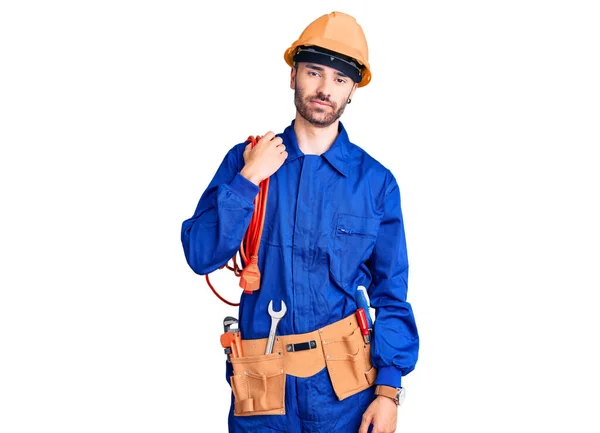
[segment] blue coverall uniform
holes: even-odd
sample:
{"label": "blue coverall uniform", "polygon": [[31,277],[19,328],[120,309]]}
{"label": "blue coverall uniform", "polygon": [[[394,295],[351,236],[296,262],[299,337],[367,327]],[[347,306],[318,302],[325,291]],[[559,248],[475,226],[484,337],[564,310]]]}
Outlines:
{"label": "blue coverall uniform", "polygon": [[[339,122],[339,134],[330,148],[321,155],[304,154],[299,148],[292,122],[280,135],[289,155],[283,164],[270,178],[267,206],[258,259],[261,276],[260,289],[252,294],[242,294],[239,309],[239,325],[244,339],[267,338],[271,323],[267,305],[272,299],[276,311],[282,299],[287,306],[287,313],[278,324],[277,335],[311,332],[353,314],[358,307],[355,301],[357,286],[365,286],[376,315],[371,353],[372,361],[378,372],[376,384],[401,387],[401,377],[414,369],[418,357],[419,339],[411,305],[407,301],[408,262],[399,188],[392,172],[351,141],[343,125]],[[243,153],[247,143],[239,143],[228,151],[210,184],[202,195],[193,216],[183,222],[181,238],[187,262],[193,271],[201,275],[209,274],[227,263],[237,252],[250,222],[259,188],[239,173],[244,166]],[[374,386],[341,401],[336,398],[326,368],[310,378],[286,377],[286,415],[233,416],[233,403],[229,415],[229,432],[358,432],[363,413],[373,400]],[[227,378],[232,373],[228,365]]]}

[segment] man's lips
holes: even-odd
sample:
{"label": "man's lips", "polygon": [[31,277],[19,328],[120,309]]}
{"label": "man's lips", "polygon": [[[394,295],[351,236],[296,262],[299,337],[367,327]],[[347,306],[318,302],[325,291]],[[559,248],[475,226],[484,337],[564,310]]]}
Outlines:
{"label": "man's lips", "polygon": [[332,107],[331,105],[323,101],[317,100],[311,100],[311,104],[312,103],[318,106],[325,107]]}

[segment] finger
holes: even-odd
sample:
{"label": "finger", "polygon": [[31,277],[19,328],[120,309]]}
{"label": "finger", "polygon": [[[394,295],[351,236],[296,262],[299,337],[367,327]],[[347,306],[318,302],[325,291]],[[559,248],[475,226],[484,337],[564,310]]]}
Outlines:
{"label": "finger", "polygon": [[283,142],[282,138],[277,136],[273,138],[270,143],[275,146],[278,146],[282,144]]}
{"label": "finger", "polygon": [[368,433],[368,429],[372,419],[372,415],[368,414],[365,413],[362,418],[362,421],[358,433]]}
{"label": "finger", "polygon": [[262,141],[269,142],[275,135],[276,134],[272,131],[268,131],[265,135],[264,134],[260,141]]}

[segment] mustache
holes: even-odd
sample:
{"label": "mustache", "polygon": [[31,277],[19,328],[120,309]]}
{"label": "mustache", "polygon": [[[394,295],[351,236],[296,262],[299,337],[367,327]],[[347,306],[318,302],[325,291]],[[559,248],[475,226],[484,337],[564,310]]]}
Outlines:
{"label": "mustache", "polygon": [[322,94],[318,94],[314,97],[309,98],[309,101],[314,102],[312,101],[319,102],[324,102],[332,106],[333,107],[335,107],[335,103],[334,102],[330,100],[330,98]]}

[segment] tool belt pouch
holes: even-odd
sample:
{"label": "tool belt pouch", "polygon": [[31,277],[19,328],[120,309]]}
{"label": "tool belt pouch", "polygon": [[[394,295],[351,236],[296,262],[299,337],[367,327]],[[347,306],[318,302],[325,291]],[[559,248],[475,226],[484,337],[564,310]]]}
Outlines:
{"label": "tool belt pouch", "polygon": [[285,387],[286,375],[284,371],[283,357],[281,351],[266,355],[258,355],[231,359],[233,370],[233,375],[230,380],[234,397],[234,416],[265,415],[275,415],[285,414]]}
{"label": "tool belt pouch", "polygon": [[355,321],[342,323],[338,322],[334,327],[324,329],[321,334],[321,338],[326,364],[333,388],[340,401],[371,386],[375,381],[377,373],[371,362],[371,345],[364,342],[360,329]]}

